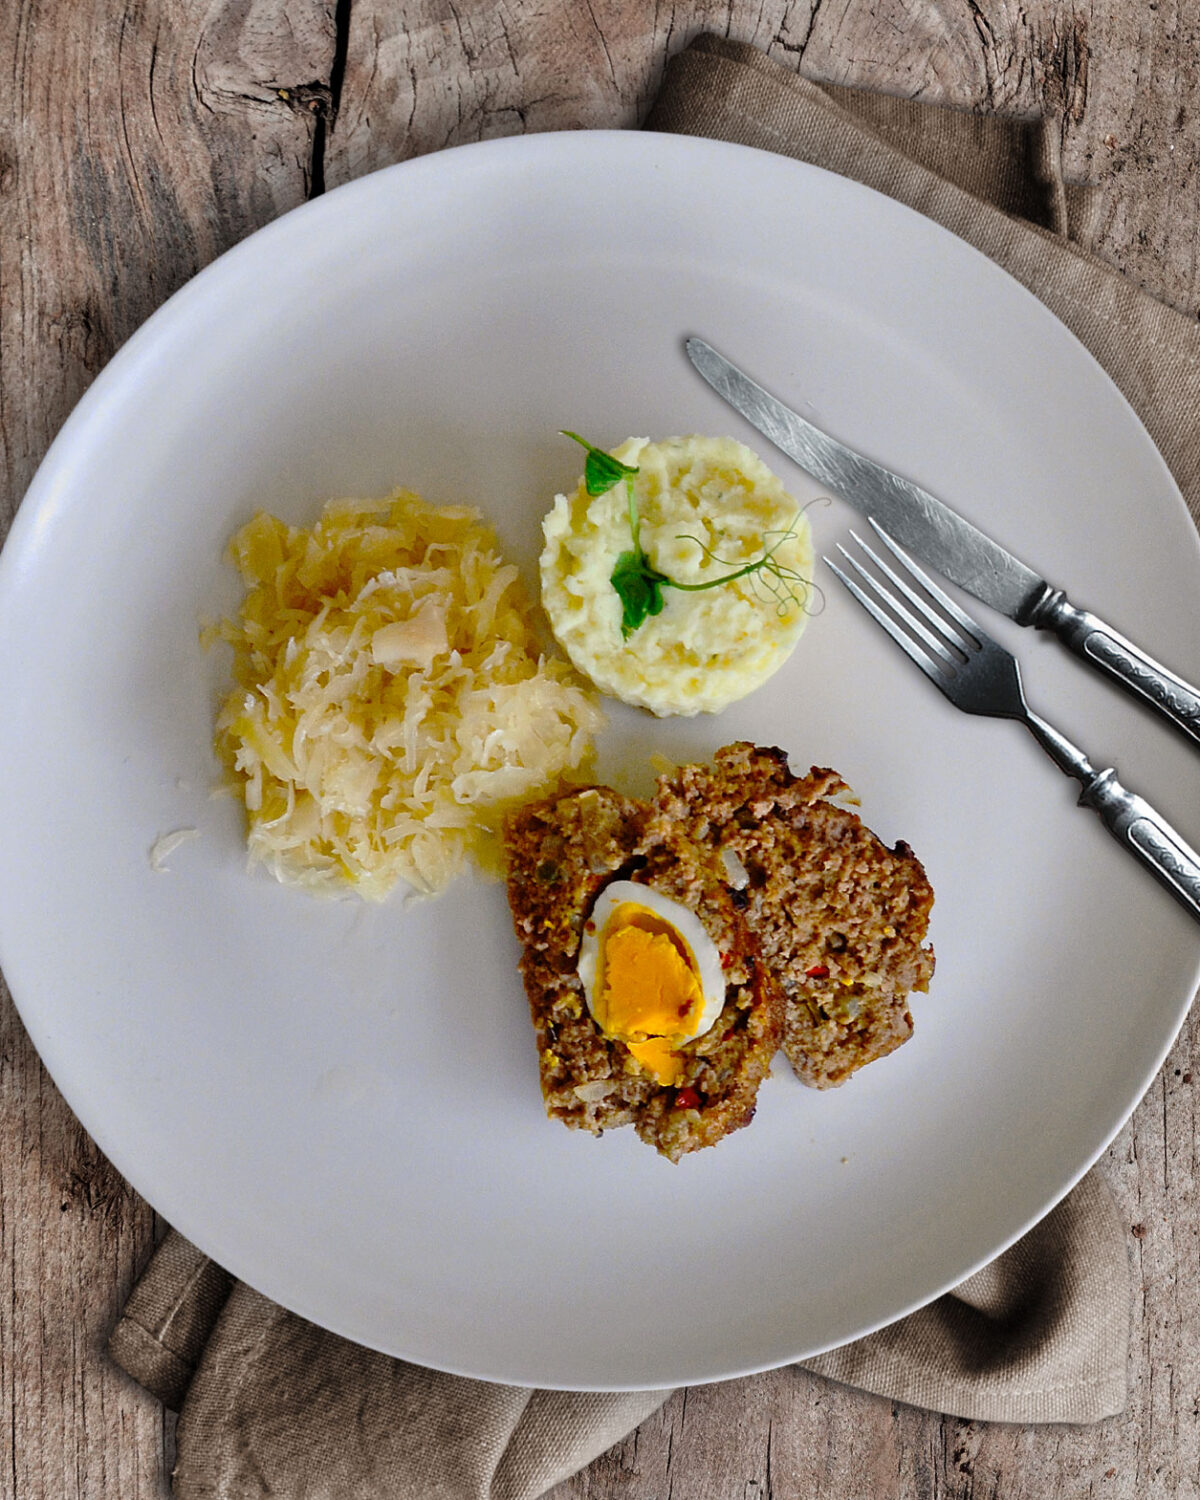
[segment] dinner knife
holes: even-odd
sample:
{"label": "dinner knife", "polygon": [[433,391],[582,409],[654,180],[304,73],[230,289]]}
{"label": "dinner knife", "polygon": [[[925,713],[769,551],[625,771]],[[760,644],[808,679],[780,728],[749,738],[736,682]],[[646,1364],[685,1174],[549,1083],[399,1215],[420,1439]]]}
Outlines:
{"label": "dinner knife", "polygon": [[822,432],[761,387],[705,341],[694,336],[685,342],[688,355],[698,372],[719,395],[803,469],[866,515],[874,518],[896,541],[969,593],[1019,623],[1054,632],[1074,652],[1155,709],[1200,746],[1200,691],[1161,665],[1094,614],[1071,604],[1062,590],[1051,585],[1036,572],[924,489]]}

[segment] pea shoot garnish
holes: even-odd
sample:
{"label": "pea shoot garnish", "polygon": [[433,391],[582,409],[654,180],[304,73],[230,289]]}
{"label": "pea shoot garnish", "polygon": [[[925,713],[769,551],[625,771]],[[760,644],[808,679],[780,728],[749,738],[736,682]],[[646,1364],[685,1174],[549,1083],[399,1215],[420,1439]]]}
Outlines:
{"label": "pea shoot garnish", "polygon": [[586,451],[585,470],[584,474],[586,490],[589,496],[596,497],[605,493],[624,477],[629,484],[639,469],[624,464],[606,451],[596,448],[574,432],[564,430],[560,433],[580,444]]}
{"label": "pea shoot garnish", "polygon": [[717,556],[701,539],[684,533],[676,539],[693,541],[709,559],[734,569],[719,577],[697,583],[679,583],[653,566],[641,545],[634,481],[639,468],[627,465],[573,432],[563,430],[562,434],[586,449],[584,480],[588,496],[600,497],[623,480],[627,490],[629,522],[633,546],[619,555],[610,580],[622,603],[622,635],[625,640],[649,617],[660,614],[664,606],[663,587],[671,587],[682,591],[697,592],[715,588],[743,577],[752,577],[774,596],[781,616],[803,601],[797,589],[807,592],[809,583],[800,572],[781,563],[776,555],[785,542],[796,537],[795,520],[785,531],[764,533],[763,555],[740,567]]}

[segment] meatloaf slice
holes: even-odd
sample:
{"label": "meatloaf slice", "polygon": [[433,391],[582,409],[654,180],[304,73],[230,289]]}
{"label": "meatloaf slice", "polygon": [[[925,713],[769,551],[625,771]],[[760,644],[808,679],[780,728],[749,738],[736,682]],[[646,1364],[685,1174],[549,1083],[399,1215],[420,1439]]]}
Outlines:
{"label": "meatloaf slice", "polygon": [[[686,1153],[712,1144],[752,1120],[758,1088],[781,1041],[783,1005],[780,989],[756,954],[749,931],[707,847],[694,845],[645,804],[602,786],[575,791],[522,808],[508,821],[505,831],[508,894],[517,936],[522,945],[521,969],[537,1043],[541,1086],[548,1114],[569,1126],[598,1133],[631,1123],[640,1137],[674,1162]],[[618,877],[645,884],[694,911],[722,956],[726,985],[725,1006],[711,1029],[677,1050],[685,1065],[678,1086],[666,1087],[637,1061],[623,1042],[603,1035],[588,1009],[577,966],[583,927],[601,887]]]}
{"label": "meatloaf slice", "polygon": [[888,849],[841,800],[850,792],[836,772],[816,767],[800,778],[791,773],[785,752],[741,742],[717,751],[713,765],[687,765],[659,779],[656,801],[661,817],[696,843],[726,852],[726,879],[751,928],[763,960],[781,984],[785,995],[784,1050],[801,1081],[820,1088],[839,1085],[858,1069],[900,1046],[913,1033],[908,994],[927,989],[934,965],[933,948],[924,946],[934,894],[921,864],[905,842]]}

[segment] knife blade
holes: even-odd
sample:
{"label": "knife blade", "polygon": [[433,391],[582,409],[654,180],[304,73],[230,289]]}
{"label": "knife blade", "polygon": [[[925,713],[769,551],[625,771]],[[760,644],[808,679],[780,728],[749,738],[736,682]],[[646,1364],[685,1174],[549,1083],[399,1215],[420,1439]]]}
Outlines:
{"label": "knife blade", "polygon": [[824,433],[762,387],[704,340],[694,337],[685,340],[689,360],[714,391],[806,472],[882,526],[899,543],[964,590],[1019,623],[1051,631],[1077,655],[1156,710],[1194,743],[1200,746],[1200,691],[1160,664],[1094,614],[1071,604],[1065,593],[922,487]]}

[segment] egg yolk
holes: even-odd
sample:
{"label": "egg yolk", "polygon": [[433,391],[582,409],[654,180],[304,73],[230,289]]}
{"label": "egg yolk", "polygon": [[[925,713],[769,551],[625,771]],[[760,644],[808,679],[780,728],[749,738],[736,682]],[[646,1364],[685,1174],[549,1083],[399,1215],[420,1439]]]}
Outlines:
{"label": "egg yolk", "polygon": [[626,1043],[634,1057],[665,1085],[674,1085],[682,1075],[682,1063],[672,1050],[695,1034],[703,1008],[703,994],[692,953],[669,922],[635,903],[619,903],[613,910],[601,939],[601,961],[595,1017],[604,1033]]}

